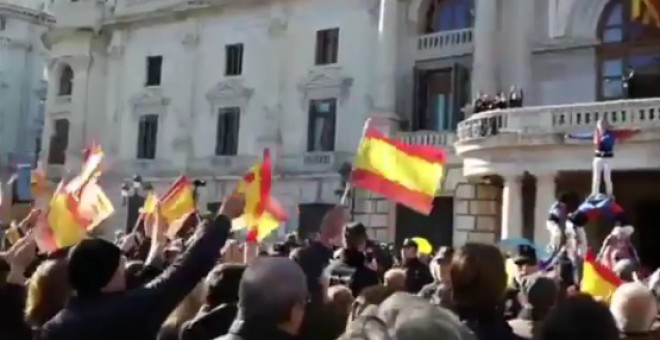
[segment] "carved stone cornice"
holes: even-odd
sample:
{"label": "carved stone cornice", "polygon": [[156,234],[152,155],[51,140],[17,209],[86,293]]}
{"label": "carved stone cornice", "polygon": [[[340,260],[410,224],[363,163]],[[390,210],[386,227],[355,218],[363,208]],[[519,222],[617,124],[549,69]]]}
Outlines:
{"label": "carved stone cornice", "polygon": [[4,3],[0,3],[0,14],[10,17],[14,17],[20,20],[26,21],[37,24],[47,26],[52,26],[55,22],[55,18],[51,15],[41,10],[38,10],[16,5]]}
{"label": "carved stone cornice", "polygon": [[136,120],[141,114],[165,114],[167,110],[167,106],[171,103],[171,99],[165,96],[160,88],[146,88],[129,98],[129,104],[133,112],[133,116]]}
{"label": "carved stone cornice", "polygon": [[299,82],[297,87],[301,94],[303,107],[306,107],[307,103],[310,99],[317,99],[331,97],[335,97],[341,101],[347,97],[354,81],[353,78],[345,74],[340,66],[330,66],[316,67],[309,71],[305,77]]}
{"label": "carved stone cornice", "polygon": [[211,113],[214,114],[217,107],[233,107],[231,106],[241,107],[245,105],[250,99],[254,93],[254,89],[244,85],[244,81],[239,78],[229,78],[219,82],[206,93],[206,98],[212,105]]}

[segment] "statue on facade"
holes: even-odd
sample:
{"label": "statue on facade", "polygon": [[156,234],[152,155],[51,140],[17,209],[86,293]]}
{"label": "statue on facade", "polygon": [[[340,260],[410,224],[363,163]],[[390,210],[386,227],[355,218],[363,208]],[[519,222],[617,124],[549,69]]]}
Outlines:
{"label": "statue on facade", "polygon": [[631,129],[612,129],[606,119],[598,119],[595,131],[588,133],[567,134],[568,138],[580,140],[592,140],[594,145],[595,151],[592,170],[592,182],[591,195],[598,195],[601,182],[605,181],[606,193],[609,196],[613,196],[613,186],[611,176],[611,166],[610,161],[614,156],[614,149],[616,142],[624,140],[634,135],[639,130]]}

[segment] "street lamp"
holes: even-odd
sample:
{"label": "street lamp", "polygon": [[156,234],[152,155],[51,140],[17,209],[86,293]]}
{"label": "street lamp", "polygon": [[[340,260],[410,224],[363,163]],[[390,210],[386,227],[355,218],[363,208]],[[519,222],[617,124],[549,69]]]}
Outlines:
{"label": "street lamp", "polygon": [[140,194],[140,189],[145,191],[154,189],[150,184],[144,184],[140,175],[134,175],[132,179],[131,183],[123,183],[121,187],[122,201],[123,205],[127,206],[126,233],[131,233],[139,216],[140,210],[144,204],[145,198],[144,196]]}

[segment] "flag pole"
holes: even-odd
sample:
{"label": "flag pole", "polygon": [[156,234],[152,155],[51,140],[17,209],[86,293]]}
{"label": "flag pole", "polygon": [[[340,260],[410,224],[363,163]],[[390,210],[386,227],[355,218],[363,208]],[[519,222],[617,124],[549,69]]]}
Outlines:
{"label": "flag pole", "polygon": [[[347,202],[349,194],[352,188],[352,186],[349,180],[346,184],[342,195],[340,201],[340,205],[345,206]],[[365,121],[363,128],[362,134],[359,142],[358,147],[362,144],[367,131],[369,128],[371,124],[372,120],[372,118],[367,118]],[[350,179],[350,173],[349,175],[349,179]],[[351,171],[352,173],[352,168]]]}

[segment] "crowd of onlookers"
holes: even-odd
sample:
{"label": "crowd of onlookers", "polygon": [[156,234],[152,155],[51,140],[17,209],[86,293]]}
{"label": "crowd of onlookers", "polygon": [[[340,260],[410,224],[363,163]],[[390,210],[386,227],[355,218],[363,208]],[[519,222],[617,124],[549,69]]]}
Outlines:
{"label": "crowd of onlookers", "polygon": [[157,216],[149,217],[131,233],[112,242],[89,237],[73,247],[48,254],[39,254],[29,220],[21,223],[26,235],[2,252],[0,298],[0,339],[16,340],[139,339],[180,340],[215,339],[246,340],[310,339],[485,340],[531,339],[558,340],[660,339],[655,331],[660,285],[660,274],[656,273],[645,279],[634,275],[611,296],[594,298],[580,293],[575,282],[563,282],[562,266],[541,271],[534,251],[522,247],[510,257],[518,272],[508,276],[502,251],[494,245],[467,243],[457,248],[441,247],[433,254],[421,254],[414,239],[404,240],[398,254],[368,239],[365,225],[350,222],[344,207],[334,207],[324,217],[318,232],[312,240],[300,240],[293,234],[282,244],[266,249],[256,244],[243,244],[231,239],[231,220],[242,214],[245,202],[239,194],[226,199],[217,214],[203,217],[199,225],[181,233],[175,242],[165,237],[166,223]]}
{"label": "crowd of onlookers", "polygon": [[523,106],[524,95],[522,90],[511,87],[508,94],[501,92],[498,94],[485,94],[479,93],[475,98],[472,104],[472,113],[477,113],[499,109],[514,108],[519,108]]}

